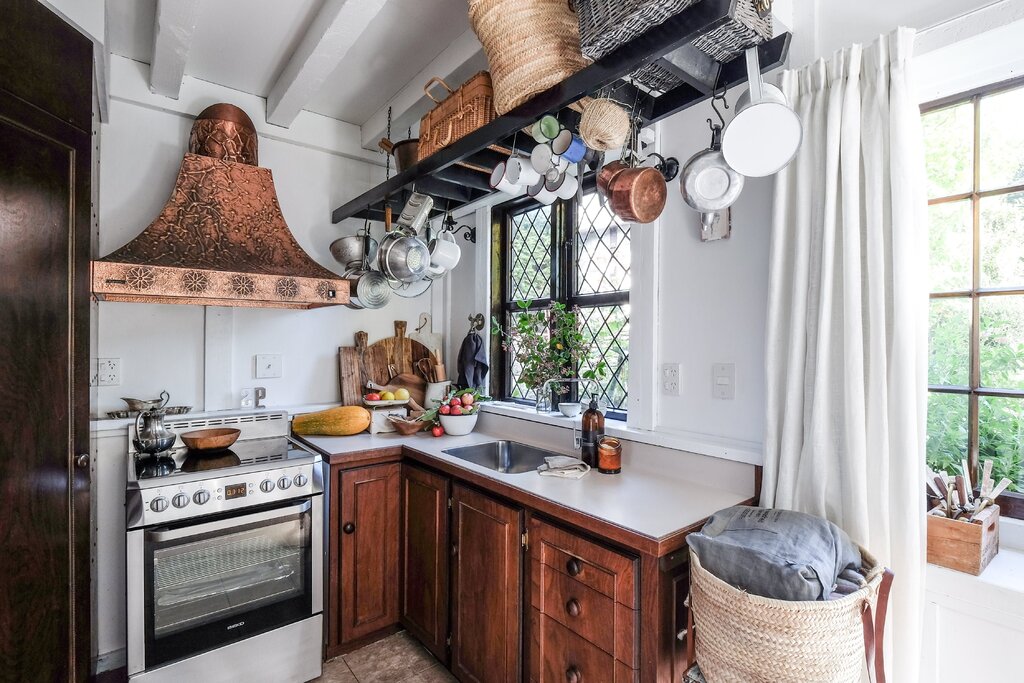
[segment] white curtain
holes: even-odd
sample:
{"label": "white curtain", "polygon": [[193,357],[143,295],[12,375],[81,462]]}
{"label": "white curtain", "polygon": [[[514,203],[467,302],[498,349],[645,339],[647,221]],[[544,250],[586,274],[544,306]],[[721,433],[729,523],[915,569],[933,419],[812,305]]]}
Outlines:
{"label": "white curtain", "polygon": [[774,195],[766,353],[767,395],[762,505],[811,512],[833,521],[895,571],[886,652],[890,679],[900,683],[918,681],[923,599],[924,539],[924,466],[927,336],[927,221],[920,119],[910,72],[914,32],[900,29],[867,47],[855,45],[801,69],[784,73],[780,85],[804,123],[804,139],[797,157],[777,178]]}

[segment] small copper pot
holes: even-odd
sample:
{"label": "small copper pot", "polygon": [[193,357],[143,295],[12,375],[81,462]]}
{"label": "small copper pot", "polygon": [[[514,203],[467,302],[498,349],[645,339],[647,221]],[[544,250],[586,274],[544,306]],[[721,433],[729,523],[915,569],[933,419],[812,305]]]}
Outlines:
{"label": "small copper pot", "polygon": [[627,168],[615,174],[611,179],[608,196],[613,213],[624,221],[638,223],[649,223],[658,218],[664,209],[667,198],[667,185],[661,172],[652,167],[639,167],[637,168]]}
{"label": "small copper pot", "polygon": [[619,173],[629,168],[622,162],[617,160],[609,163],[602,167],[597,175],[596,184],[598,191],[603,197],[608,197],[610,185],[613,178]]}

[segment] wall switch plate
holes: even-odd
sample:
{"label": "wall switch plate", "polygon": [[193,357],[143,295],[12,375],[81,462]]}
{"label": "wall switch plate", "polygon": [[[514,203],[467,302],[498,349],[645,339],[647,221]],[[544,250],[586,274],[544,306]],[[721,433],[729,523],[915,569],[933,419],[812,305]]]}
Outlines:
{"label": "wall switch plate", "polygon": [[735,399],[735,363],[715,363],[712,368],[713,384],[713,397],[719,399],[730,400]]}
{"label": "wall switch plate", "polygon": [[121,384],[120,371],[120,359],[116,358],[100,358],[96,360],[95,386],[118,386]]}
{"label": "wall switch plate", "polygon": [[255,357],[255,378],[278,378],[282,377],[282,356],[279,354],[257,354]]}
{"label": "wall switch plate", "polygon": [[681,364],[677,363],[666,363],[661,366],[661,391],[662,395],[671,396],[679,396],[681,393]]}

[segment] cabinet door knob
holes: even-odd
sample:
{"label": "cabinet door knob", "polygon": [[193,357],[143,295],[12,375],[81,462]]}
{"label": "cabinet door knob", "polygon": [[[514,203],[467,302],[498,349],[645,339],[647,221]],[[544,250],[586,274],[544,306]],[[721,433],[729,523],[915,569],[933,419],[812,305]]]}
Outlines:
{"label": "cabinet door knob", "polygon": [[565,674],[567,683],[582,683],[583,679],[582,672],[574,665],[567,669]]}
{"label": "cabinet door knob", "polygon": [[579,575],[582,571],[582,563],[576,558],[572,558],[567,561],[566,566],[569,575],[574,577]]}
{"label": "cabinet door knob", "polygon": [[570,616],[575,617],[579,616],[581,612],[581,606],[578,600],[574,598],[572,598],[566,603],[565,608],[567,612]]}
{"label": "cabinet door knob", "polygon": [[343,525],[342,530],[345,534],[352,534],[355,530],[355,524],[351,522],[348,522]]}
{"label": "cabinet door knob", "polygon": [[90,457],[88,453],[83,453],[76,456],[75,460],[75,464],[78,468],[83,469],[88,469],[90,462]]}

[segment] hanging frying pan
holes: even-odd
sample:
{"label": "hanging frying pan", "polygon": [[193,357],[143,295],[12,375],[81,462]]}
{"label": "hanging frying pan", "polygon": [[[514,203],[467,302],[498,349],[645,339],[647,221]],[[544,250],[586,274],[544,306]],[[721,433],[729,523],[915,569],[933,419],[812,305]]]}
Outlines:
{"label": "hanging frying pan", "polygon": [[716,124],[712,126],[712,140],[709,148],[697,153],[686,162],[680,177],[680,190],[685,202],[693,209],[702,213],[712,213],[726,209],[738,199],[744,184],[744,177],[727,164],[721,150],[721,126]]}

